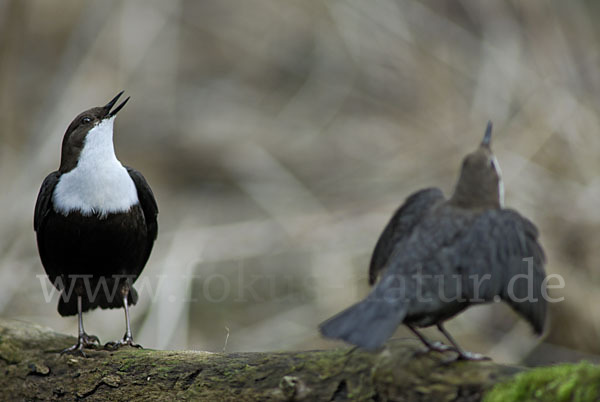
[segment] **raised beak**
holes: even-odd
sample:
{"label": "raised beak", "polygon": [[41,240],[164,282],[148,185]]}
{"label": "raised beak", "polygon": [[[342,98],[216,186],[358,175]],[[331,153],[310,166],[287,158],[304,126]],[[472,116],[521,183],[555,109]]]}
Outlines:
{"label": "raised beak", "polygon": [[491,142],[492,126],[492,122],[490,121],[488,121],[485,133],[483,139],[481,143],[481,146],[490,147]]}
{"label": "raised beak", "polygon": [[114,117],[123,107],[128,101],[131,97],[128,97],[114,109],[111,112],[111,109],[122,95],[124,91],[119,92],[114,98],[103,107],[106,111],[107,115],[107,117]]}

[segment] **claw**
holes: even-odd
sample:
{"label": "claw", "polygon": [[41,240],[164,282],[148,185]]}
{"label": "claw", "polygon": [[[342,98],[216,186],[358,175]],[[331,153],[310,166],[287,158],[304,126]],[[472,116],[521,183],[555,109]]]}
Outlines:
{"label": "claw", "polygon": [[85,344],[99,346],[101,343],[98,337],[94,335],[92,335],[84,334],[84,338]]}
{"label": "claw", "polygon": [[144,349],[141,345],[137,344],[134,342],[132,337],[130,336],[125,335],[121,340],[114,342],[115,341],[107,342],[104,346],[104,348],[110,350],[117,350],[122,347],[124,346],[128,346],[140,349]]}
{"label": "claw", "polygon": [[427,351],[434,351],[438,352],[443,353],[447,351],[452,351],[460,353],[460,351],[455,347],[446,345],[441,342],[437,341],[433,342],[429,340],[423,335],[414,327],[411,325],[407,325],[410,330],[416,335],[427,348]]}
{"label": "claw", "polygon": [[436,351],[442,353],[446,352],[447,351],[452,351],[457,352],[457,350],[455,347],[443,344],[442,342],[436,341],[434,342],[430,342],[429,346],[428,344],[427,346],[430,351]]}
{"label": "claw", "polygon": [[84,332],[78,338],[78,342],[74,345],[61,351],[61,355],[63,354],[70,353],[79,354],[83,357],[88,357],[83,350],[85,348],[94,348],[100,345],[100,341],[98,337],[94,335],[89,335]]}
{"label": "claw", "polygon": [[450,342],[454,346],[454,350],[459,354],[456,360],[471,360],[476,361],[487,360],[491,360],[491,358],[475,353],[464,351],[456,342],[453,338],[443,326],[443,322],[439,322],[437,325],[438,328]]}
{"label": "claw", "polygon": [[479,353],[465,352],[461,352],[463,353],[459,353],[457,360],[476,361],[480,361],[491,360],[491,358],[480,354]]}
{"label": "claw", "polygon": [[60,352],[61,355],[66,354],[78,354],[83,357],[87,357],[83,350],[83,345],[79,343],[75,344],[70,347],[65,349]]}

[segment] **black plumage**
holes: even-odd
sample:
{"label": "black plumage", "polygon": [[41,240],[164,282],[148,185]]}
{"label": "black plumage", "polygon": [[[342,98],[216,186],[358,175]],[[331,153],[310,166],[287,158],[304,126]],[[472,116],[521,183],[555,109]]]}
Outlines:
{"label": "black plumage", "polygon": [[[50,173],[44,180],[38,195],[34,213],[34,226],[41,261],[50,280],[61,292],[58,305],[60,316],[79,315],[79,342],[68,350],[80,350],[84,347],[99,342],[97,337],[86,334],[83,328],[82,313],[95,308],[125,308],[126,318],[126,332],[124,338],[116,344],[127,344],[135,346],[131,332],[128,307],[137,303],[138,296],[133,284],[142,271],[150,255],[158,230],[157,219],[158,207],[151,189],[142,174],[134,169],[122,166],[117,160],[112,149],[112,124],[109,132],[90,132],[100,124],[114,117],[127,100],[111,111],[120,94],[104,107],[94,108],[80,114],[68,128],[64,138],[60,170]],[[101,195],[112,193],[110,187],[98,192],[98,200],[89,195],[87,202],[97,202],[100,207],[86,212],[82,201],[82,207],[66,211],[57,206],[57,186],[63,177],[77,168],[88,135],[111,135],[106,141],[107,156],[103,154],[95,162],[99,167],[85,172],[89,175],[109,175],[116,169],[120,180],[130,180],[138,199],[125,209],[113,211],[100,209],[105,201]],[[78,189],[74,188],[64,192],[76,198]],[[109,160],[106,164],[108,173],[102,171],[104,159]]]}
{"label": "black plumage", "polygon": [[385,228],[376,245],[369,269],[369,281],[372,285],[379,279],[367,298],[321,324],[320,329],[324,336],[341,339],[367,349],[377,349],[393,334],[399,324],[404,323],[431,349],[448,349],[430,342],[419,333],[416,328],[436,325],[448,338],[462,358],[473,357],[463,352],[443,327],[443,322],[473,304],[488,303],[499,297],[532,324],[534,331],[539,334],[543,331],[546,312],[546,302],[543,296],[545,256],[538,240],[538,232],[534,224],[514,210],[501,208],[502,191],[500,174],[490,148],[491,125],[489,125],[484,140],[478,149],[464,159],[460,177],[454,195],[447,200],[439,189],[433,188],[422,190],[410,196],[396,212]]}
{"label": "black plumage", "polygon": [[[146,201],[134,206],[127,212],[109,214],[100,220],[98,214],[87,216],[75,211],[66,216],[55,211],[52,205],[51,195],[59,176],[54,172],[45,179],[38,201],[41,208],[36,208],[34,219],[40,257],[50,281],[59,285],[64,293],[59,300],[58,311],[63,316],[78,314],[76,297],[68,297],[69,289],[81,294],[92,293],[102,285],[99,281],[105,281],[108,291],[98,291],[94,300],[84,296],[82,312],[97,308],[123,308],[123,300],[120,294],[124,292],[124,287],[129,286],[129,304],[137,304],[137,293],[131,284],[138,278],[150,255],[154,240],[157,236],[157,207],[153,197],[149,196]],[[151,190],[140,173],[127,167],[139,193],[151,194]],[[87,284],[77,280],[87,276]],[[80,289],[81,285],[91,289]],[[41,205],[47,205],[44,209]]]}

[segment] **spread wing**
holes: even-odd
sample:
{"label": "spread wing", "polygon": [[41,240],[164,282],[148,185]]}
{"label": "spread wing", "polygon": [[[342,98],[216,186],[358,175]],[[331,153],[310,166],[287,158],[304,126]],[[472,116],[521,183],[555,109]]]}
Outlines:
{"label": "spread wing", "polygon": [[470,229],[460,240],[461,265],[463,274],[463,293],[467,298],[491,301],[498,295],[518,313],[531,323],[536,333],[543,332],[546,313],[546,301],[542,287],[546,275],[544,270],[545,256],[542,248],[538,241],[538,231],[534,224],[513,210],[505,209],[487,211],[477,217]]}
{"label": "spread wing", "polygon": [[144,177],[140,172],[130,167],[126,167],[127,170],[135,185],[138,195],[138,199],[140,203],[144,216],[146,222],[148,239],[144,256],[143,261],[140,267],[140,272],[147,261],[150,255],[154,242],[157,237],[158,227],[157,220],[158,210],[158,206],[151,189]]}
{"label": "spread wing", "polygon": [[38,195],[34,211],[34,229],[36,232],[39,230],[51,207],[51,200],[54,189],[60,176],[60,172],[56,171],[48,175],[43,182]]}
{"label": "spread wing", "polygon": [[445,200],[442,192],[437,188],[429,188],[417,192],[408,197],[402,206],[396,211],[380,236],[373,253],[370,264],[369,273],[369,283],[373,284],[386,266],[389,258],[397,244],[408,236],[423,217],[434,204]]}

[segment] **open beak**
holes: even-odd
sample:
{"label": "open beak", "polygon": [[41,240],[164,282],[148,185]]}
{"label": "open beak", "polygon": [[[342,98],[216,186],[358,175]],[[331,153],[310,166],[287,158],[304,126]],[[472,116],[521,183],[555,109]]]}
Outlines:
{"label": "open beak", "polygon": [[481,143],[481,146],[488,147],[489,149],[491,142],[492,126],[492,122],[490,121],[488,121],[485,133],[483,139]]}
{"label": "open beak", "polygon": [[114,117],[124,106],[128,101],[131,97],[128,97],[114,109],[111,112],[111,108],[113,107],[124,92],[124,91],[119,92],[114,98],[103,107],[106,111],[107,113],[107,117]]}

